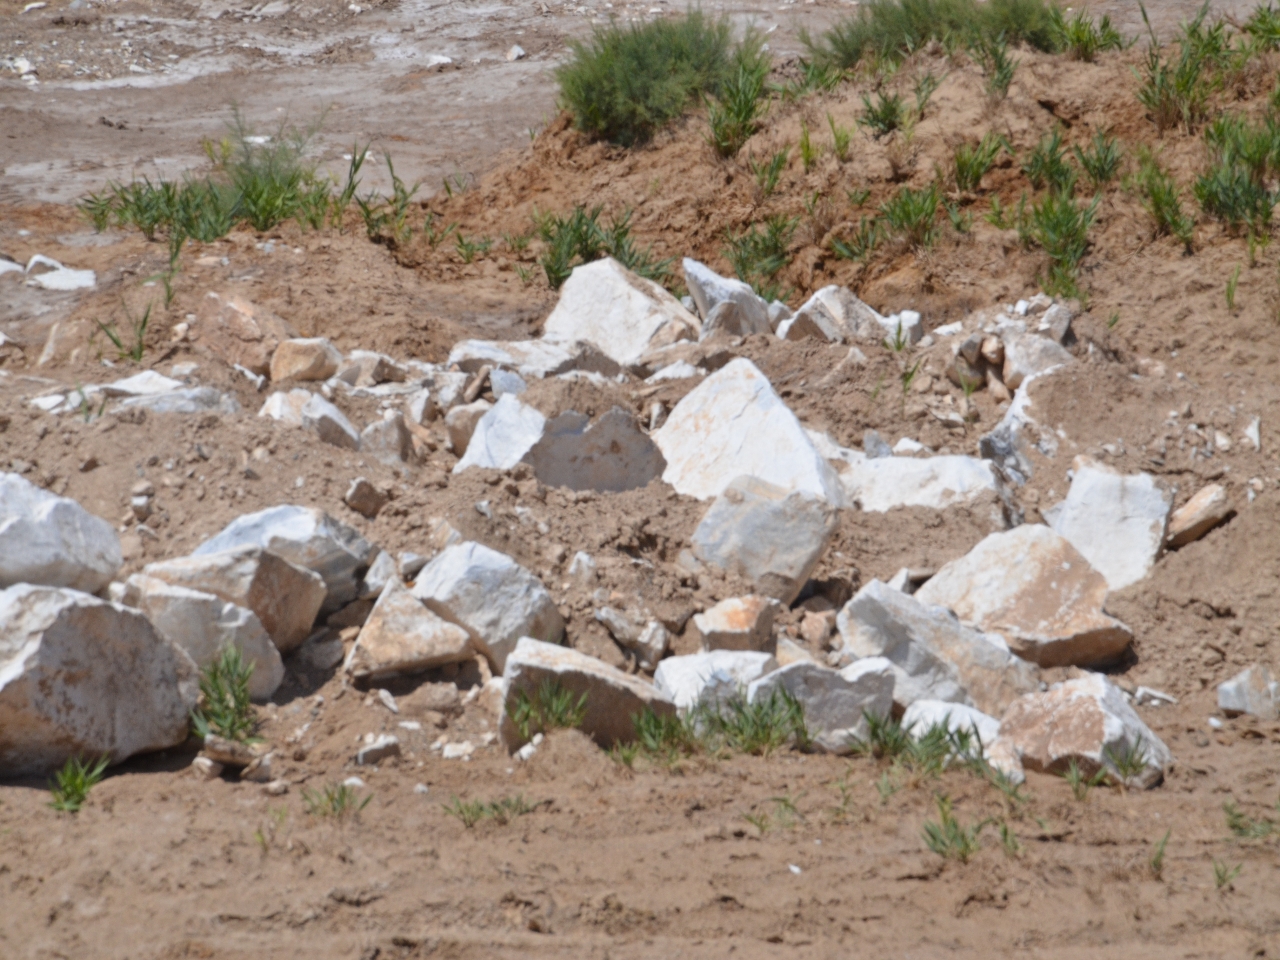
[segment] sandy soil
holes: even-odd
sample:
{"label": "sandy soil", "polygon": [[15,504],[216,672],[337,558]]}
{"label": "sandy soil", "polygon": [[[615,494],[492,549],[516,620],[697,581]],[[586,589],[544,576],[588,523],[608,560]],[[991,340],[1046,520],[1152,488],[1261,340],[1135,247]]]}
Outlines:
{"label": "sandy soil", "polygon": [[[1138,199],[1118,185],[1105,190],[1082,274],[1091,299],[1075,325],[1074,367],[1033,391],[1034,416],[1059,437],[1055,457],[1038,457],[1013,506],[1031,521],[1065,494],[1075,454],[1158,475],[1181,503],[1210,479],[1227,485],[1238,515],[1202,540],[1162,557],[1150,577],[1107,600],[1137,635],[1132,656],[1111,672],[1119,685],[1159,687],[1180,702],[1140,712],[1178,759],[1163,786],[1143,794],[1096,788],[1081,802],[1059,778],[1032,775],[1019,805],[964,772],[912,779],[877,763],[787,752],[627,770],[575,733],[558,733],[524,765],[488,741],[496,726],[488,704],[465,699],[485,674],[478,665],[390,683],[400,714],[336,674],[318,642],[287,661],[287,681],[261,715],[261,735],[285,756],[289,794],[272,799],[251,783],[197,781],[188,770],[194,745],[116,767],[77,817],[49,811],[42,781],[0,784],[0,954],[28,958],[860,956],[1208,957],[1280,955],[1280,862],[1275,839],[1241,841],[1228,832],[1222,804],[1279,821],[1280,724],[1241,718],[1211,728],[1216,684],[1257,660],[1279,666],[1280,460],[1276,251],[1266,248],[1251,268],[1243,242],[1202,221],[1193,256],[1152,233]],[[186,552],[237,515],[286,501],[321,506],[390,551],[425,551],[436,518],[519,559],[553,588],[574,646],[631,671],[637,668],[591,617],[596,592],[655,611],[690,652],[689,615],[742,588],[731,580],[688,576],[674,562],[706,507],[659,484],[625,494],[585,497],[543,487],[523,472],[472,471],[455,478],[440,425],[421,461],[393,470],[255,416],[264,394],[171,332],[210,290],[238,293],[339,346],[439,362],[458,338],[535,336],[554,299],[526,251],[496,239],[529,232],[533,208],[563,211],[580,202],[633,210],[637,236],[663,256],[694,255],[727,272],[723,236],[775,212],[802,218],[784,279],[794,304],[824,283],[845,283],[881,310],[921,309],[927,328],[1036,292],[1044,257],[982,219],[992,193],[1012,205],[1026,185],[1011,159],[987,175],[981,196],[954,198],[974,219],[968,235],[946,229],[928,253],[888,246],[864,266],[834,259],[823,245],[897,190],[884,146],[859,133],[847,164],[826,153],[808,173],[794,157],[775,196],[759,198],[744,161],[859,113],[865,83],[775,109],[738,161],[713,160],[696,114],[635,152],[586,143],[555,116],[550,70],[565,41],[608,11],[606,6],[381,4],[357,13],[338,2],[293,8],[139,3],[31,11],[3,0],[0,58],[58,41],[78,45],[64,71],[48,46],[37,88],[0,73],[0,252],[21,261],[38,252],[99,273],[96,291],[55,296],[0,277],[0,462],[121,526],[127,569]],[[353,215],[343,231],[239,233],[185,250],[170,305],[153,279],[167,252],[132,233],[95,234],[65,201],[132,172],[173,175],[200,163],[200,137],[218,135],[233,98],[258,125],[332,104],[319,145],[336,163],[355,137],[392,151],[399,172],[428,181],[420,211],[496,242],[491,254],[467,265],[448,244],[371,244]],[[1129,145],[1157,142],[1133,98],[1135,49],[1089,66],[1026,52],[1007,102],[990,112],[975,67],[927,50],[908,69],[947,74],[920,126],[906,183],[924,186],[960,138],[998,129],[1023,153],[1057,122],[1074,143],[1106,125]],[[866,429],[968,454],[1003,411],[985,391],[974,394],[977,422],[950,430],[928,411],[964,400],[942,374],[945,345],[920,351],[922,376],[902,393],[903,358],[871,345],[857,364],[841,349],[755,338],[714,347],[756,361],[805,423],[855,447]],[[999,524],[989,504],[943,512],[847,513],[815,579],[819,591],[779,621],[796,639],[800,618],[903,566],[936,567],[965,552]],[[31,398],[184,362],[199,363],[193,378],[234,396],[242,414],[189,417],[40,414]],[[546,410],[671,407],[693,384],[677,380],[655,389],[634,380],[611,388],[538,384],[529,396]],[[970,864],[943,861],[926,849],[920,831],[945,793],[965,823],[1001,817],[1018,839],[1012,853],[991,825]],[[769,27],[782,59],[798,51],[794,30],[842,11],[841,5],[730,8]],[[369,806],[343,824],[307,815],[302,793],[358,774]],[[508,823],[465,826],[443,809],[454,797],[492,801],[521,794],[535,810]],[[396,495],[375,521],[351,512],[339,500],[353,477],[367,476]],[[372,770],[352,765],[358,739],[384,730],[402,737],[406,756]],[[125,332],[150,303],[153,313],[141,364],[117,357],[97,323]],[[1183,184],[1204,160],[1199,138],[1169,133],[1158,146]],[[128,489],[142,477],[156,484],[155,514],[141,530],[128,513]],[[597,582],[570,581],[564,559],[581,548],[599,559]],[[1271,61],[1233,107],[1258,112],[1277,70]],[[450,200],[429,186],[459,170],[475,175],[475,187]],[[358,426],[381,415],[375,399],[341,400]],[[1151,11],[1164,32],[1190,8],[1164,3]],[[441,759],[444,741],[475,745],[471,761]],[[1228,312],[1222,290],[1241,264],[1236,311]],[[336,619],[326,639],[351,643],[351,622]],[[1158,875],[1148,861],[1168,830],[1167,859]],[[803,206],[816,190],[833,204],[818,217]],[[1214,862],[1242,871],[1218,890]],[[1115,5],[1121,25],[1134,30],[1137,9]],[[1241,435],[1260,416],[1261,450]],[[530,57],[510,64],[502,55],[518,41]],[[861,209],[842,198],[869,189]]]}

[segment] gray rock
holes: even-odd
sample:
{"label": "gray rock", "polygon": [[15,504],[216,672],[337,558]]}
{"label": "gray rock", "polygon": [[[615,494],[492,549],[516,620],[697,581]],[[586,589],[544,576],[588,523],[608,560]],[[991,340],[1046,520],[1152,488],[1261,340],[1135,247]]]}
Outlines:
{"label": "gray rock", "polygon": [[622,367],[593,344],[582,341],[537,340],[503,341],[464,340],[455,345],[450,353],[448,362],[468,374],[476,373],[482,366],[513,371],[525,379],[540,379],[576,370],[599,373],[612,378],[621,372]]}
{"label": "gray rock", "polygon": [[749,336],[755,334],[768,334],[772,332],[769,327],[766,313],[749,310],[737,301],[723,301],[715,306],[703,322],[702,338],[708,338],[716,334],[722,334],[726,336]]}
{"label": "gray rock", "polygon": [[477,424],[492,409],[493,404],[486,400],[476,400],[471,403],[458,405],[449,410],[445,417],[445,428],[453,453],[460,458],[464,456],[469,445]]}
{"label": "gray rock", "polygon": [[669,644],[669,636],[664,626],[657,620],[649,619],[641,625],[635,622],[623,612],[610,607],[605,607],[594,610],[595,619],[606,626],[616,642],[622,647],[633,652],[641,669],[652,670],[657,667]]}
{"label": "gray rock", "polygon": [[662,475],[667,463],[653,441],[641,430],[631,414],[619,407],[614,407],[592,424],[586,416],[571,410],[545,423],[541,436],[522,457],[532,468],[537,479],[548,486],[604,492],[618,492],[643,487]]}
{"label": "gray rock", "polygon": [[[742,329],[724,329],[728,332],[740,335],[770,332],[768,306],[749,285],[739,280],[722,277],[699,262],[689,258],[684,258],[683,267],[686,283],[704,326],[702,337],[709,336],[713,312],[723,304],[731,304],[732,323]],[[721,323],[728,319],[727,313]]]}
{"label": "gray rock", "polygon": [[894,673],[889,662],[877,657],[857,661],[839,672],[810,662],[798,662],[769,673],[748,685],[747,698],[752,704],[767,699],[777,691],[784,691],[796,699],[803,708],[806,727],[815,745],[828,752],[840,754],[852,752],[856,740],[864,740],[869,736],[866,714],[884,718],[889,716],[893,701]]}
{"label": "gray rock", "polygon": [[490,372],[489,379],[490,385],[495,397],[499,399],[506,394],[520,395],[527,390],[527,385],[523,378],[518,374],[508,370],[495,369]]}
{"label": "gray rock", "polygon": [[89,513],[76,502],[39,489],[16,473],[0,473],[0,588],[21,582],[66,587],[91,593],[97,593],[112,580],[123,563],[119,539],[109,523]]}
{"label": "gray rock", "polygon": [[865,430],[863,441],[863,452],[868,459],[879,459],[893,456],[893,450],[877,431],[871,430]]}
{"label": "gray rock", "polygon": [[361,630],[343,668],[357,680],[377,681],[396,676],[407,675],[452,663],[459,663],[473,658],[475,654],[468,632],[463,628],[436,615],[410,593],[396,578],[386,586]]}
{"label": "gray rock", "polygon": [[352,481],[343,497],[343,502],[354,511],[369,519],[375,518],[381,510],[390,501],[388,494],[364,477],[357,477]]}
{"label": "gray rock", "polygon": [[799,595],[838,527],[838,511],[823,499],[801,492],[790,493],[785,489],[754,477],[739,477],[731,482],[709,508],[693,534],[691,544],[694,555],[704,563],[711,564],[748,580],[758,592],[788,605]]}
{"label": "gray rock", "polygon": [[401,747],[398,738],[387,733],[379,736],[370,743],[365,744],[358,749],[356,756],[356,764],[363,766],[374,765],[385,760],[401,757]]}
{"label": "gray rock", "polygon": [[390,466],[399,466],[414,459],[412,438],[401,414],[396,411],[388,411],[389,415],[368,425],[361,434],[359,440],[359,449],[364,455]]}
{"label": "gray rock", "polygon": [[136,754],[182,744],[189,734],[189,712],[195,705],[198,690],[196,668],[187,655],[163,639],[142,613],[69,589],[19,584],[0,592],[0,776],[44,774],[60,766],[70,757],[96,758],[106,754],[114,764]]}
{"label": "gray rock", "polygon": [[1220,684],[1217,689],[1219,708],[1229,715],[1248,714],[1267,720],[1275,720],[1280,713],[1280,683],[1273,679],[1270,669],[1264,664],[1255,664],[1228,680]]}
{"label": "gray rock", "polygon": [[347,449],[356,450],[360,449],[360,435],[344,414],[333,404],[318,394],[312,394],[300,411],[303,426],[314,431],[323,442]]}
{"label": "gray rock", "polygon": [[398,578],[398,569],[395,561],[387,551],[379,551],[364,576],[359,596],[361,600],[377,599],[390,582]]}
{"label": "gray rock", "polygon": [[508,556],[473,542],[464,542],[445,549],[420,572],[412,594],[435,613],[467,630],[477,650],[485,655],[499,672],[522,636],[542,637],[553,644],[563,637],[564,622],[551,596],[539,579]]}
{"label": "gray rock", "polygon": [[1074,362],[1071,354],[1052,339],[1035,334],[1006,331],[1000,336],[1004,346],[1004,358],[1002,380],[1008,389],[1013,390],[1020,386],[1028,377]]}

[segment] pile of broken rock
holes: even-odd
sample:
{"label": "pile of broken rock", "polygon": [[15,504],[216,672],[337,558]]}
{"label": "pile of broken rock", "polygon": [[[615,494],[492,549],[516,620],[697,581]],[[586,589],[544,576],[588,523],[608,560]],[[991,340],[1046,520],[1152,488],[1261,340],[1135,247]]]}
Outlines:
{"label": "pile of broken rock", "polygon": [[[600,603],[593,614],[634,661],[629,673],[573,648],[561,610],[540,578],[512,558],[439,523],[419,552],[392,556],[322,510],[288,504],[241,516],[190,554],[149,564],[121,581],[120,541],[111,525],[13,473],[0,478],[0,774],[45,772],[71,755],[109,755],[113,761],[186,741],[200,670],[231,644],[254,666],[251,695],[267,701],[284,679],[284,658],[303,655],[362,684],[473,661],[508,750],[529,749],[505,713],[516,697],[550,679],[587,698],[583,730],[605,747],[633,737],[632,717],[643,708],[674,714],[739,693],[751,701],[784,689],[801,703],[816,748],[839,753],[867,734],[866,717],[896,715],[918,732],[937,722],[976,730],[992,763],[1006,772],[1114,769],[1116,757],[1143,756],[1142,783],[1156,783],[1172,758],[1120,689],[1091,668],[1117,661],[1131,645],[1131,630],[1104,611],[1107,594],[1145,578],[1165,548],[1198,538],[1230,512],[1222,491],[1209,487],[1171,517],[1171,496],[1146,474],[1126,475],[1084,458],[1076,459],[1068,497],[1030,525],[1008,508],[997,531],[935,572],[903,571],[890,582],[870,581],[814,630],[818,653],[778,636],[773,618],[800,597],[835,533],[839,511],[921,506],[937,509],[1004,492],[1025,477],[1032,428],[1026,384],[1069,364],[1070,308],[1042,297],[926,335],[915,311],[883,317],[843,288],[825,287],[794,313],[686,260],[687,305],[608,258],[574,270],[538,341],[461,341],[443,366],[357,351],[345,357],[325,339],[297,339],[280,319],[212,294],[197,325],[177,331],[260,382],[289,386],[269,395],[259,413],[387,463],[405,464],[435,440],[425,425],[441,418],[460,473],[476,466],[531,475],[547,486],[605,494],[661,483],[708,506],[674,563],[691,574],[715,569],[751,586],[750,594],[723,597],[690,619],[702,652],[675,657],[662,619]],[[706,343],[754,334],[828,341],[856,353],[859,343],[936,346],[947,355],[947,377],[1009,397],[1005,419],[982,443],[983,457],[898,455],[875,436],[853,451],[804,426],[749,358],[717,358]],[[646,424],[620,405],[593,420],[570,409],[550,418],[520,399],[532,379],[558,377],[598,382],[700,378],[671,411],[654,407]],[[229,398],[149,373],[93,390],[168,413],[235,405]],[[1223,686],[1223,709],[1274,714],[1279,688],[1261,665]],[[272,753],[210,739],[199,761],[207,774],[231,765],[248,778],[272,782]],[[333,401],[345,392],[381,398],[386,414],[359,431]],[[345,502],[366,517],[378,514],[387,496],[367,480],[355,481]],[[343,612],[359,629],[345,642],[317,628]],[[569,576],[590,575],[596,560],[579,550]],[[389,736],[363,751],[371,761],[397,751]],[[1048,685],[1043,669],[1077,667],[1065,680]],[[962,407],[934,414],[966,419]]]}

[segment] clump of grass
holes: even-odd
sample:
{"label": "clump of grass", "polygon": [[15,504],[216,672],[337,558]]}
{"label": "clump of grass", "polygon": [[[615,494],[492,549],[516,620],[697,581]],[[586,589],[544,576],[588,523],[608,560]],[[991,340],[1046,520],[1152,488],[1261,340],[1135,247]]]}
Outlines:
{"label": "clump of grass", "polygon": [[1077,144],[1072,150],[1081,168],[1096,190],[1113,180],[1119,171],[1123,156],[1122,150],[1117,140],[1105,131],[1096,130],[1089,146],[1083,148]]}
{"label": "clump of grass", "polygon": [[91,764],[83,760],[78,756],[68,758],[63,767],[55,773],[54,780],[50,782],[51,799],[49,806],[58,811],[74,813],[78,812],[86,800],[91,789],[102,780],[104,772],[110,761],[110,756],[104,755],[97,761]]}
{"label": "clump of grass", "polygon": [[1238,115],[1225,114],[1206,127],[1205,136],[1212,158],[1209,168],[1196,179],[1193,192],[1205,213],[1224,222],[1234,234],[1246,227],[1252,235],[1265,233],[1269,227],[1274,206],[1280,195],[1268,188],[1268,177],[1280,171],[1280,120],[1273,116],[1261,124],[1253,124]]}
{"label": "clump of grass", "polygon": [[557,728],[571,729],[580,727],[585,719],[587,708],[587,696],[585,692],[577,697],[554,680],[547,679],[540,684],[531,697],[525,690],[517,691],[511,718],[522,738],[527,740],[537,733],[545,733]]}
{"label": "clump of grass", "polygon": [[790,150],[789,146],[772,154],[767,161],[761,162],[749,157],[747,163],[748,167],[754,177],[762,199],[766,199],[773,194],[777,187],[782,172],[786,166]]}
{"label": "clump of grass", "polygon": [[770,67],[769,58],[761,50],[762,44],[758,35],[751,33],[734,55],[734,68],[720,85],[718,91],[707,101],[708,119],[711,130],[710,142],[718,155],[725,158],[735,156],[750,137],[758,130],[767,106],[765,96],[765,83]]}
{"label": "clump of grass", "polygon": [[901,94],[882,91],[877,92],[874,104],[869,94],[862,94],[864,110],[859,122],[870,129],[877,139],[902,128],[906,120],[904,103]]}
{"label": "clump of grass", "polygon": [[1139,736],[1132,742],[1127,741],[1118,750],[1109,746],[1104,749],[1104,757],[1109,765],[1112,777],[1122,789],[1127,787],[1138,781],[1146,772],[1150,765],[1143,736]]}
{"label": "clump of grass", "polygon": [[927,71],[916,79],[914,90],[917,119],[923,119],[928,102],[946,77],[939,77],[931,71]]}
{"label": "clump of grass", "polygon": [[914,248],[925,248],[931,245],[935,235],[935,225],[940,198],[936,181],[927,188],[917,190],[904,186],[878,209],[889,231],[902,237]]}
{"label": "clump of grass", "polygon": [[883,226],[877,218],[869,218],[864,216],[859,219],[858,226],[848,240],[836,237],[831,238],[831,249],[838,258],[866,262],[883,238]]}
{"label": "clump of grass", "polygon": [[734,71],[730,24],[727,18],[713,19],[692,8],[685,16],[625,26],[614,24],[596,29],[588,41],[570,41],[571,59],[555,71],[563,103],[573,114],[577,128],[626,147],[645,141],[669,121],[681,115],[692,101],[703,95],[719,95]]}
{"label": "clump of grass", "polygon": [[1003,137],[993,132],[989,132],[977,143],[964,142],[956,147],[953,156],[954,177],[957,189],[962,192],[971,192],[978,190],[982,178],[991,167],[1001,148],[1008,149],[1008,141]]}
{"label": "clump of grass", "polygon": [[1226,286],[1226,303],[1228,311],[1234,313],[1235,309],[1237,291],[1241,268],[1239,264],[1237,264]]}
{"label": "clump of grass", "polygon": [[1073,757],[1069,763],[1066,769],[1061,775],[1071,788],[1073,796],[1076,800],[1082,802],[1086,800],[1091,789],[1104,784],[1107,779],[1107,773],[1105,769],[1100,769],[1091,775],[1087,774]]}
{"label": "clump of grass", "polygon": [[446,813],[457,818],[469,829],[482,820],[489,819],[501,825],[505,825],[518,817],[532,812],[536,807],[528,803],[521,794],[511,797],[505,797],[493,802],[476,801],[463,801],[455,795],[450,804],[442,805]]}
{"label": "clump of grass", "polygon": [[1171,835],[1171,829],[1169,829],[1159,841],[1154,845],[1153,850],[1148,862],[1153,877],[1158,880],[1162,878],[1163,869],[1166,853],[1167,845]]}
{"label": "clump of grass", "polygon": [[965,827],[954,815],[951,802],[947,796],[938,796],[937,801],[939,816],[938,822],[926,821],[923,830],[924,839],[929,849],[946,859],[953,859],[966,864],[979,848],[980,833],[992,821],[985,819]]}
{"label": "clump of grass", "polygon": [[1123,50],[1126,43],[1112,23],[1109,15],[1105,15],[1096,23],[1082,7],[1069,20],[1059,7],[1054,7],[1050,10],[1058,47],[1073,59],[1086,62],[1093,62],[1098,54],[1110,50]]}
{"label": "clump of grass", "polygon": [[372,799],[372,793],[361,801],[352,787],[346,784],[332,783],[326,785],[319,790],[303,789],[301,795],[306,813],[313,816],[332,818],[340,821],[356,815],[364,809]]}
{"label": "clump of grass", "polygon": [[396,174],[391,156],[385,155],[392,186],[392,195],[386,199],[373,190],[364,198],[355,198],[366,228],[367,236],[376,242],[407,243],[413,232],[408,220],[410,205],[420,186],[417,182],[411,188]]}
{"label": "clump of grass", "polygon": [[257,724],[250,700],[249,684],[254,668],[253,664],[245,661],[237,647],[228,644],[220,653],[218,657],[201,670],[199,687],[200,691],[200,704],[192,713],[193,729],[199,737],[204,738],[212,734],[234,741],[246,742],[251,739]]}
{"label": "clump of grass", "polygon": [[787,690],[775,689],[767,697],[748,702],[744,696],[736,695],[714,704],[701,706],[692,712],[692,722],[711,743],[738,752],[767,756],[789,743],[803,749],[809,745],[810,738],[804,717],[803,706]]}
{"label": "clump of grass", "polygon": [[804,171],[808,173],[816,162],[820,149],[813,144],[809,128],[806,122],[801,120],[801,130],[798,145]]}
{"label": "clump of grass", "polygon": [[1194,236],[1195,219],[1183,212],[1178,185],[1172,176],[1159,162],[1149,149],[1141,147],[1138,154],[1139,168],[1133,182],[1140,195],[1143,206],[1153,218],[1156,235],[1172,235],[1182,242],[1189,253]]}
{"label": "clump of grass", "polygon": [[779,91],[785,101],[792,102],[809,93],[829,92],[835,89],[845,77],[845,71],[837,66],[825,60],[809,59],[801,57],[797,59],[801,76],[796,80],[787,82],[780,87]]}
{"label": "clump of grass", "polygon": [[587,209],[579,204],[569,214],[562,216],[534,213],[534,221],[538,234],[548,247],[539,259],[551,289],[559,289],[570,275],[574,266],[592,262],[608,255],[635,273],[659,283],[669,282],[671,276],[670,259],[660,260],[655,258],[651,247],[638,250],[630,232],[631,211],[626,211],[606,224],[601,222],[602,207]]}
{"label": "clump of grass", "polygon": [[682,760],[708,749],[703,732],[697,728],[697,712],[685,717],[657,713],[650,707],[646,707],[640,712],[632,717],[636,737],[631,743],[615,745],[611,753],[615,760],[630,768],[641,755],[651,761],[673,768]]}
{"label": "clump of grass", "polygon": [[1257,51],[1274,51],[1280,48],[1280,12],[1269,3],[1264,7],[1260,2],[1240,29],[1250,37]]}
{"label": "clump of grass", "polygon": [[103,333],[117,350],[119,359],[129,359],[137,362],[141,360],[145,352],[145,340],[150,321],[153,304],[149,302],[140,316],[135,317],[126,304],[123,308],[128,318],[131,332],[130,341],[126,344],[124,336],[114,323],[105,324],[101,321],[95,321],[99,330]]}
{"label": "clump of grass", "polygon": [[833,140],[833,152],[837,159],[842,163],[847,161],[849,157],[849,151],[853,130],[836,124],[832,115],[828,112],[827,117]]}
{"label": "clump of grass", "polygon": [[767,218],[763,224],[756,224],[739,234],[728,233],[723,254],[730,263],[739,279],[750,284],[759,295],[768,301],[780,298],[780,287],[775,277],[790,261],[788,247],[800,220],[776,214]]}
{"label": "clump of grass", "polygon": [[1003,36],[1008,43],[1023,43],[1042,51],[1056,50],[1058,42],[1049,5],[1041,0],[872,0],[860,6],[857,13],[839,21],[817,40],[801,35],[815,60],[833,64],[847,70],[852,69],[866,58],[896,63],[935,39],[953,45],[957,38],[969,42]]}
{"label": "clump of grass", "polygon": [[[1248,817],[1240,811],[1234,802],[1229,801],[1222,804],[1228,828],[1236,837],[1244,839],[1260,839],[1265,838],[1280,830],[1280,825],[1267,818],[1253,819]],[[1280,811],[1280,803],[1276,808]]]}
{"label": "clump of grass", "polygon": [[492,247],[493,241],[490,237],[478,237],[469,239],[459,232],[455,240],[455,248],[464,264],[471,264],[476,257],[486,255]]}
{"label": "clump of grass", "polygon": [[1066,151],[1062,141],[1061,129],[1055,128],[1052,132],[1043,136],[1033,149],[1023,165],[1023,172],[1037,189],[1047,186],[1052,191],[1069,194],[1073,193],[1078,171],[1066,160]]}
{"label": "clump of grass", "polygon": [[971,51],[976,60],[980,63],[986,76],[986,90],[988,98],[994,105],[1006,97],[1019,62],[1009,55],[1007,39],[1001,34],[994,37],[979,37],[972,42]]}
{"label": "clump of grass", "polygon": [[1189,132],[1206,117],[1213,87],[1210,66],[1219,51],[1217,41],[1206,41],[1203,24],[1209,8],[1207,2],[1192,22],[1183,26],[1177,59],[1162,57],[1160,45],[1143,4],[1139,6],[1150,35],[1143,70],[1138,75],[1141,84],[1137,93],[1138,100],[1147,111],[1159,134],[1180,124]]}
{"label": "clump of grass", "polygon": [[1214,859],[1213,865],[1216,890],[1221,891],[1225,888],[1231,888],[1231,883],[1241,874],[1243,864],[1238,864],[1234,867],[1229,867],[1227,863]]}
{"label": "clump of grass", "polygon": [[1045,250],[1050,262],[1043,289],[1052,295],[1080,298],[1081,294],[1077,280],[1079,264],[1088,248],[1088,231],[1095,217],[1100,198],[1095,198],[1088,206],[1078,202],[1070,194],[1050,191],[1043,200],[1032,207],[1027,236]]}

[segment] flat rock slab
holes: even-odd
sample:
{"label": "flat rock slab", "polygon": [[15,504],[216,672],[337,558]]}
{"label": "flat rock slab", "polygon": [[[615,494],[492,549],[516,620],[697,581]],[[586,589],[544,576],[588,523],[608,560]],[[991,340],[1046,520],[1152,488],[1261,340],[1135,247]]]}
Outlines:
{"label": "flat rock slab", "polygon": [[188,736],[190,710],[195,706],[198,687],[195,667],[186,654],[163,639],[142,613],[69,589],[20,584],[0,592],[0,776],[46,774],[74,756],[92,759],[106,754],[114,764],[135,754],[180,745]]}
{"label": "flat rock slab", "polygon": [[1280,714],[1280,683],[1274,679],[1269,668],[1262,664],[1255,664],[1219,685],[1217,689],[1218,708],[1230,716],[1244,714],[1253,715],[1265,720],[1275,720]]}
{"label": "flat rock slab", "polygon": [[91,514],[73,500],[57,496],[35,486],[16,473],[0,473],[0,587],[29,583],[70,588],[90,593],[97,593],[113,579],[123,562],[119,539],[111,524]]}
{"label": "flat rock slab", "polygon": [[698,654],[668,657],[660,662],[654,674],[654,683],[660,692],[671,700],[682,713],[702,704],[713,705],[744,693],[750,683],[779,668],[779,662],[769,652],[717,650]]}
{"label": "flat rock slab", "polygon": [[1129,627],[1102,612],[1108,583],[1069,542],[1044,525],[1028,524],[987,536],[966,555],[945,565],[915,593],[915,599],[925,604],[939,604],[952,610],[960,619],[986,633],[1000,633],[1016,655],[1044,667],[1073,665],[1084,666],[1116,659],[1133,640]]}
{"label": "flat rock slab", "polygon": [[516,394],[505,394],[477,420],[463,456],[453,468],[453,473],[459,473],[471,467],[498,469],[510,469],[520,462],[543,436],[546,419],[538,410],[521,402]]}
{"label": "flat rock slab", "polygon": [[1054,685],[1046,692],[1029,694],[1013,702],[1002,718],[999,739],[1015,749],[1025,769],[1061,775],[1073,760],[1085,777],[1104,769],[1119,779],[1115,759],[1128,757],[1146,764],[1140,773],[1130,778],[1131,785],[1152,786],[1159,782],[1173,758],[1168,748],[1143,722],[1129,704],[1123,692],[1101,675],[1093,674]]}
{"label": "flat rock slab", "polygon": [[591,343],[548,340],[503,341],[465,340],[454,345],[446,363],[470,374],[478,372],[481,367],[510,370],[527,379],[539,379],[575,370],[595,372],[612,377],[622,372],[620,365]]}
{"label": "flat rock slab", "polygon": [[880,656],[892,663],[895,673],[894,702],[903,710],[917,700],[936,700],[968,705],[998,717],[1016,697],[1039,689],[1038,670],[1012,654],[1003,637],[964,627],[946,607],[930,606],[877,580],[872,580],[847,603],[836,619],[844,645],[842,652],[855,659]]}
{"label": "flat rock slab", "polygon": [[757,592],[789,605],[799,594],[824,553],[838,525],[838,511],[826,501],[805,492],[792,492],[754,477],[738,477],[712,503],[691,538],[692,551],[698,559],[739,576],[752,583]]}
{"label": "flat rock slab", "polygon": [[922,507],[939,510],[971,504],[983,497],[1002,494],[1002,485],[991,463],[985,460],[964,456],[903,457],[893,456],[870,458],[856,451],[851,451],[843,458],[845,465],[839,475],[849,503],[858,505],[863,511],[882,513],[900,507]]}
{"label": "flat rock slab", "polygon": [[585,341],[591,343],[618,364],[625,367],[637,363],[646,351],[684,339],[697,339],[701,328],[700,321],[659,284],[636,275],[611,258],[607,257],[575,268],[561,289],[558,303],[546,320],[543,336],[548,340],[566,342]]}
{"label": "flat rock slab", "polygon": [[715,650],[760,651],[773,652],[774,642],[772,627],[779,604],[771,598],[758,595],[724,599],[704,612],[693,616],[694,625],[700,637],[703,652]]}
{"label": "flat rock slab", "polygon": [[486,656],[500,672],[507,659],[521,637],[542,637],[554,644],[563,636],[564,622],[551,596],[538,578],[506,555],[474,542],[466,542],[446,548],[421,570],[413,588],[413,595],[439,616],[464,628],[478,651]]}
{"label": "flat rock slab", "polygon": [[878,658],[867,658],[838,671],[810,662],[798,662],[769,673],[748,685],[747,696],[749,702],[766,701],[778,691],[784,691],[796,699],[803,708],[806,727],[815,745],[828,752],[840,754],[852,752],[856,740],[865,740],[869,734],[866,713],[883,718],[890,716],[893,702],[894,671],[888,661]]}
{"label": "flat rock slab", "polygon": [[539,481],[548,486],[603,492],[619,492],[643,487],[662,475],[667,463],[653,440],[641,430],[631,414],[619,407],[614,407],[592,423],[584,414],[568,411],[546,422],[541,437],[523,456]]}
{"label": "flat rock slab", "polygon": [[1180,547],[1199,539],[1235,513],[1225,488],[1219,484],[1209,484],[1202,488],[1181,507],[1174,511],[1170,519],[1167,540],[1169,547]]}
{"label": "flat rock slab", "polygon": [[354,679],[373,681],[421,672],[425,670],[471,659],[475,654],[468,631],[436,615],[410,593],[396,578],[387,583],[345,661],[344,668]]}
{"label": "flat rock slab", "polygon": [[1171,503],[1171,496],[1156,484],[1154,477],[1145,473],[1126,475],[1086,457],[1077,457],[1074,462],[1074,475],[1068,495],[1053,519],[1053,529],[1066,539],[1105,577],[1110,590],[1120,590],[1144,578],[1150,570],[1164,542]]}
{"label": "flat rock slab", "polygon": [[795,416],[775,392],[766,377],[749,359],[737,358],[706,378],[677,404],[663,426],[651,435],[668,462],[662,478],[680,493],[704,500],[719,495],[739,476],[753,476],[786,490],[808,492],[832,504],[841,505],[844,495],[835,471],[818,452]]}
{"label": "flat rock slab", "polygon": [[612,667],[597,659],[571,649],[526,637],[521,639],[507,658],[503,673],[505,693],[500,732],[503,744],[512,753],[528,742],[511,718],[520,695],[535,697],[540,687],[548,681],[556,683],[576,700],[585,695],[585,717],[580,729],[604,749],[632,741],[635,735],[633,718],[647,708],[661,716],[675,715],[676,705],[649,682]]}

